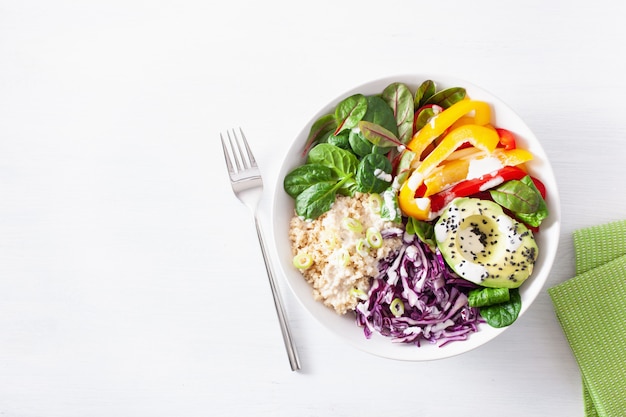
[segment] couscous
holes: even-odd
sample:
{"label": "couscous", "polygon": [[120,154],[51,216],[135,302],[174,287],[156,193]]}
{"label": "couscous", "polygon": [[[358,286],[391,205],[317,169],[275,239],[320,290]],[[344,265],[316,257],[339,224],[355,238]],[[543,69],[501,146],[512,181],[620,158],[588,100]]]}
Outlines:
{"label": "couscous", "polygon": [[372,278],[378,275],[378,261],[391,255],[402,246],[401,233],[388,233],[390,229],[397,231],[402,225],[383,220],[377,211],[377,206],[371,202],[369,195],[357,193],[354,197],[338,196],[331,209],[315,220],[305,220],[298,216],[293,217],[290,224],[290,237],[294,257],[306,256],[310,263],[299,269],[304,277],[312,286],[315,299],[334,309],[339,315],[355,309],[360,296],[368,292]]}

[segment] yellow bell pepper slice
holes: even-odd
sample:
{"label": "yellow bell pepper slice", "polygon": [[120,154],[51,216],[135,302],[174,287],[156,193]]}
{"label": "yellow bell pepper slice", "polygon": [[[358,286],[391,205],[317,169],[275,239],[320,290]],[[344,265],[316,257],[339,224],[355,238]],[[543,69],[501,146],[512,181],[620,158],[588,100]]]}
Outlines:
{"label": "yellow bell pepper slice", "polygon": [[426,187],[424,194],[425,197],[435,194],[454,184],[466,179],[468,173],[470,160],[466,159],[456,159],[449,161],[445,161],[424,180],[424,184]]}
{"label": "yellow bell pepper slice", "polygon": [[467,116],[462,116],[457,120],[450,126],[450,130],[452,130],[463,125],[472,124],[479,124],[477,123],[476,122],[475,117],[466,115]]}
{"label": "yellow bell pepper slice", "polygon": [[492,152],[500,141],[497,132],[493,129],[488,127],[476,125],[463,125],[453,130],[445,136],[441,142],[417,167],[410,175],[400,188],[399,199],[399,205],[402,211],[407,215],[422,220],[428,220],[430,215],[430,200],[426,197],[415,197],[415,193],[422,185],[426,177],[432,173],[442,162],[460,146],[466,142],[470,143],[477,148],[488,153]]}
{"label": "yellow bell pepper slice", "polygon": [[417,181],[419,177],[419,184],[412,188],[416,189],[427,175],[459,147],[466,142],[483,151],[489,153],[495,149],[499,142],[499,137],[496,131],[487,127],[476,125],[464,125],[457,128],[446,135],[438,146],[419,164],[411,177],[418,175],[413,181]]}
{"label": "yellow bell pepper slice", "polygon": [[470,147],[462,148],[455,151],[450,155],[446,159],[446,161],[450,161],[460,159],[467,159],[467,160],[479,157],[485,153],[479,149],[470,146]]}
{"label": "yellow bell pepper slice", "polygon": [[490,157],[498,159],[502,166],[518,166],[528,161],[532,160],[533,156],[529,151],[522,149],[516,149],[506,150],[502,148],[496,148],[490,155],[476,148],[465,148],[467,156],[461,157],[455,157],[461,155],[463,151],[456,151],[447,159],[440,164],[424,181],[426,188],[424,194],[424,198],[442,191],[450,186],[466,179],[469,171],[470,160]]}
{"label": "yellow bell pepper slice", "polygon": [[[474,116],[462,116],[449,127],[447,131],[451,131],[461,126],[471,124],[476,124]],[[437,138],[434,138],[429,145],[427,145],[425,149],[420,153],[420,156],[424,155],[428,155],[438,144],[437,142]],[[492,126],[490,125],[484,125],[487,126]],[[452,157],[449,158],[452,159]]]}
{"label": "yellow bell pepper slice", "polygon": [[420,156],[432,141],[441,135],[456,122],[462,117],[474,111],[474,125],[486,125],[490,122],[491,114],[491,110],[489,104],[483,101],[471,100],[461,100],[443,111],[437,115],[427,124],[415,134],[406,147]]}
{"label": "yellow bell pepper slice", "polygon": [[533,159],[533,154],[525,149],[519,149],[519,148],[507,150],[501,148],[497,148],[493,151],[492,155],[500,161],[503,166],[516,166],[524,163],[529,161]]}
{"label": "yellow bell pepper slice", "polygon": [[405,215],[421,220],[429,220],[430,212],[430,199],[427,197],[415,197],[415,190],[412,190],[408,185],[408,180],[401,186],[398,198],[398,203],[401,210]]}

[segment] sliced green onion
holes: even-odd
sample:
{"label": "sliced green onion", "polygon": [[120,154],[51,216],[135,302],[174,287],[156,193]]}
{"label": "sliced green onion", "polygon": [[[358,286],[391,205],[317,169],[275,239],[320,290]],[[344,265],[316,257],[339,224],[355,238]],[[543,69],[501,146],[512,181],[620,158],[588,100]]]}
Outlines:
{"label": "sliced green onion", "polygon": [[372,227],[371,227],[367,229],[366,234],[366,238],[369,245],[373,248],[379,248],[381,247],[383,243],[383,239],[381,233],[376,228]]}
{"label": "sliced green onion", "polygon": [[356,288],[352,288],[350,291],[350,293],[360,300],[366,300],[369,298],[367,293],[364,291],[360,289]]}
{"label": "sliced green onion", "polygon": [[336,251],[335,252],[335,256],[337,257],[337,261],[343,266],[347,266],[349,264],[350,260],[350,255],[347,249],[343,248],[341,248]]}
{"label": "sliced green onion", "polygon": [[352,232],[359,233],[363,230],[363,227],[360,221],[351,217],[346,217],[343,221],[344,226],[348,229],[352,231]]}
{"label": "sliced green onion", "polygon": [[396,317],[401,317],[404,313],[404,305],[403,301],[399,298],[394,298],[390,304],[389,308],[390,308],[391,313]]}
{"label": "sliced green onion", "polygon": [[381,208],[383,204],[383,200],[380,194],[376,193],[373,193],[369,195],[368,202],[374,213],[379,214],[381,210]]}
{"label": "sliced green onion", "polygon": [[356,250],[358,254],[364,257],[368,255],[369,254],[368,245],[365,239],[358,239],[356,245]]}
{"label": "sliced green onion", "polygon": [[293,258],[293,264],[296,268],[304,270],[305,269],[309,268],[313,263],[313,259],[309,254],[305,253],[300,253]]}

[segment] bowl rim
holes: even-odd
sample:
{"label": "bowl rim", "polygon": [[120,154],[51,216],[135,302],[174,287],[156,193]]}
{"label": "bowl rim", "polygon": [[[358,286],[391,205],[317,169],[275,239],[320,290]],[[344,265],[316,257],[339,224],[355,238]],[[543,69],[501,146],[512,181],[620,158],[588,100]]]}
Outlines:
{"label": "bowl rim", "polygon": [[[472,99],[487,101],[491,105],[494,125],[505,128],[512,123],[515,127],[514,131],[525,149],[529,149],[536,159],[528,163],[529,172],[542,172],[538,176],[544,183],[548,191],[547,205],[550,213],[537,236],[540,253],[533,273],[520,289],[523,303],[517,322],[528,310],[543,289],[555,260],[560,238],[561,208],[558,187],[552,166],[539,140],[518,114],[506,103],[490,92],[467,80],[443,74],[416,73],[391,75],[360,83],[338,94],[318,110],[296,136],[282,157],[272,197],[271,214],[274,248],[277,254],[280,270],[291,292],[308,313],[332,334],[357,349],[384,358],[406,361],[423,361],[443,359],[471,351],[485,344],[516,324],[502,328],[494,328],[484,324],[465,341],[451,343],[441,347],[425,343],[419,347],[394,343],[382,336],[375,334],[368,340],[356,323],[351,323],[358,337],[344,325],[346,317],[340,316],[313,299],[310,286],[292,266],[289,240],[286,233],[290,217],[285,218],[290,198],[283,190],[283,179],[287,172],[304,160],[295,156],[301,155],[311,126],[321,116],[328,113],[344,98],[356,93],[369,94],[378,94],[388,85],[394,82],[401,82],[407,85],[413,93],[421,81],[432,80],[441,88],[457,86],[464,87]],[[291,200],[291,212],[293,215],[293,200]],[[335,322],[343,321],[342,326]],[[284,249],[288,245],[289,253]],[[284,238],[281,244],[281,234]]]}

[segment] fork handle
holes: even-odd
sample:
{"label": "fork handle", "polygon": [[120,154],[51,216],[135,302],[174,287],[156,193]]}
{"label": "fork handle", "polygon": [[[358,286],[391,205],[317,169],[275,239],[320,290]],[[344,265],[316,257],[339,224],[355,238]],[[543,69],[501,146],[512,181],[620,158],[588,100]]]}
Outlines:
{"label": "fork handle", "polygon": [[264,239],[259,220],[256,214],[254,217],[257,234],[269,280],[275,306],[279,321],[284,342],[288,355],[292,371],[301,370],[301,366],[295,344],[292,338],[290,329],[287,321],[282,299],[280,293],[268,256]]}

